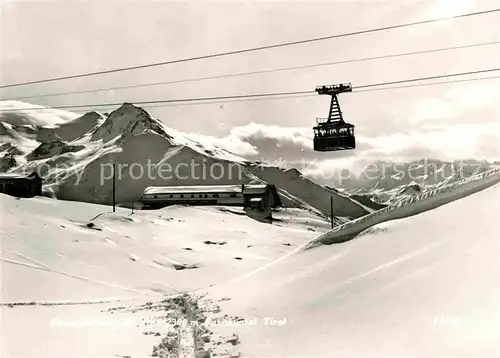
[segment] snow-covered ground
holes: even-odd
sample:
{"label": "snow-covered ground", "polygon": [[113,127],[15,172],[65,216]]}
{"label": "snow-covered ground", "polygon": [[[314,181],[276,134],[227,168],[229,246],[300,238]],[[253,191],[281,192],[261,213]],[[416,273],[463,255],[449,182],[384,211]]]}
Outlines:
{"label": "snow-covered ground", "polygon": [[[271,225],[252,220],[240,208],[200,207],[194,208],[179,206],[152,211],[137,211],[132,214],[130,209],[118,208],[116,213],[110,212],[110,207],[92,204],[54,200],[46,198],[19,199],[0,194],[1,275],[0,290],[2,294],[2,349],[5,357],[88,357],[113,356],[124,350],[126,354],[145,356],[151,352],[155,337],[140,337],[147,327],[137,325],[144,316],[130,314],[113,321],[113,316],[100,312],[107,307],[116,307],[132,300],[143,303],[149,300],[160,300],[170,295],[204,288],[230,280],[257,268],[304,244],[329,228],[330,224],[314,214],[298,209],[289,209],[275,214],[276,222]],[[71,321],[83,327],[54,327]],[[111,304],[95,305],[89,303],[109,301]],[[27,338],[32,344],[23,344]]]}
{"label": "snow-covered ground", "polygon": [[[235,208],[203,208],[173,207],[156,211],[141,211],[131,214],[131,210],[120,208],[113,214],[104,206],[39,198],[26,200],[0,196],[2,212],[2,350],[6,357],[144,357],[171,347],[167,342],[180,339],[182,350],[176,354],[183,357],[195,357],[195,342],[222,357],[324,356],[489,356],[496,354],[500,337],[500,264],[498,260],[500,231],[495,220],[500,208],[500,188],[499,184],[421,214],[376,225],[349,242],[303,249],[311,239],[328,230],[329,223],[307,211],[295,209],[277,213],[277,222],[271,225],[254,221]],[[191,314],[200,325],[192,326],[176,319],[189,319],[185,305],[196,305]],[[180,303],[175,296],[188,291],[191,296]]]}
{"label": "snow-covered ground", "polygon": [[[362,195],[359,201],[342,191],[324,188],[295,170],[257,165],[213,145],[191,140],[132,104],[125,104],[106,116],[92,111],[82,116],[49,109],[39,112],[16,110],[0,116],[0,169],[14,172],[39,170],[56,197],[75,201],[55,200],[43,197],[21,199],[0,195],[0,291],[1,351],[4,357],[147,357],[211,357],[344,356],[480,356],[500,354],[499,230],[495,220],[500,207],[499,169],[481,175],[451,176],[436,181],[425,174],[419,184],[394,174],[389,181],[374,180],[367,193],[390,194],[389,206],[381,208]],[[243,173],[240,179],[227,174],[220,179],[193,177],[163,179],[159,176],[135,178],[126,170],[118,172],[117,199],[122,205],[137,201],[144,188],[151,185],[234,184],[263,181],[276,185],[287,209],[273,213],[273,225],[251,220],[241,208],[172,206],[161,210],[135,211],[119,206],[115,214],[107,204],[111,199],[111,175],[102,182],[102,168],[110,163],[148,165],[152,161],[154,175],[165,162],[174,167],[193,162],[206,166],[221,164]],[[330,198],[334,199],[335,230],[329,230]],[[0,102],[0,106],[17,108],[31,104]],[[424,163],[416,171],[426,171]]]}
{"label": "snow-covered ground", "polygon": [[382,222],[410,216],[435,208],[479,191],[500,182],[500,168],[495,168],[476,175],[443,186],[416,196],[413,196],[359,218],[337,226],[333,229],[322,235],[309,244],[308,247],[311,247],[323,244],[329,244],[349,240],[352,236],[357,234]]}
{"label": "snow-covered ground", "polygon": [[[216,300],[226,296],[230,299],[218,303],[224,313],[249,320],[248,325],[215,325],[211,328],[221,334],[237,333],[240,339],[238,350],[246,357],[261,357],[408,356],[420,357],[453,356],[498,356],[500,352],[500,263],[499,258],[500,230],[497,217],[500,210],[500,188],[499,184],[419,215],[376,225],[356,240],[334,245],[325,245],[293,254],[237,282],[212,288],[208,295]],[[282,324],[266,325],[266,317],[282,320]]]}

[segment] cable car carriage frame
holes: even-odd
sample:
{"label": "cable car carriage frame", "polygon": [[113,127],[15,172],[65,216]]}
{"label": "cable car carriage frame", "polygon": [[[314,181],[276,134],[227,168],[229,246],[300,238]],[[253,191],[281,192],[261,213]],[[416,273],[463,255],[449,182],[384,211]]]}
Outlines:
{"label": "cable car carriage frame", "polygon": [[331,95],[331,100],[328,118],[316,118],[317,126],[313,127],[314,135],[314,150],[321,152],[347,150],[355,149],[356,145],[354,131],[355,126],[344,121],[338,100],[337,95],[346,92],[352,92],[352,87],[351,83],[345,83],[343,84],[326,86],[326,85],[316,87],[316,92],[321,95]]}

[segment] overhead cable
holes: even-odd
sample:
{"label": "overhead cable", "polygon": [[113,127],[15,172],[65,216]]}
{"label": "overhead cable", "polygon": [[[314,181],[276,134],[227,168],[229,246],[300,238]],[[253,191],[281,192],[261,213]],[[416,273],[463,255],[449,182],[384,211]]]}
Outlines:
{"label": "overhead cable", "polygon": [[296,45],[316,42],[338,38],[377,32],[431,23],[442,21],[482,15],[499,12],[500,8],[487,10],[452,16],[400,24],[345,33],[331,35],[302,40],[279,43],[275,44],[217,53],[180,59],[159,62],[119,68],[84,73],[65,76],[36,80],[10,84],[0,86],[0,89],[43,83],[94,76],[155,67],[200,60],[240,54],[285,47]]}

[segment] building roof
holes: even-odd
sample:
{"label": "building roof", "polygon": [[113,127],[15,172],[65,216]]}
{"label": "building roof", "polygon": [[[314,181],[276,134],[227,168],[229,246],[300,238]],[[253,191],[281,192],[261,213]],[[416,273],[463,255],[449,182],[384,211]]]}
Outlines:
{"label": "building roof", "polygon": [[155,186],[147,187],[144,191],[143,195],[154,194],[163,194],[186,193],[209,193],[232,192],[241,192],[241,185],[202,185],[198,186]]}
{"label": "building roof", "polygon": [[3,172],[5,173],[0,173],[0,179],[23,179],[36,177],[34,178],[39,178],[38,174],[35,172],[29,174],[23,173],[7,172]]}
{"label": "building roof", "polygon": [[[165,194],[190,193],[242,193],[242,185],[201,185],[199,186],[193,185],[191,186],[154,186],[148,187],[144,190],[143,195]],[[268,185],[262,184],[247,184],[244,185],[243,194],[257,194],[264,193]]]}
{"label": "building roof", "polygon": [[0,179],[11,179],[26,178],[26,176],[20,173],[0,173]]}
{"label": "building roof", "polygon": [[268,187],[268,185],[264,184],[256,184],[254,185],[245,185],[243,190],[243,194],[251,195],[252,194],[264,194],[266,191]]}

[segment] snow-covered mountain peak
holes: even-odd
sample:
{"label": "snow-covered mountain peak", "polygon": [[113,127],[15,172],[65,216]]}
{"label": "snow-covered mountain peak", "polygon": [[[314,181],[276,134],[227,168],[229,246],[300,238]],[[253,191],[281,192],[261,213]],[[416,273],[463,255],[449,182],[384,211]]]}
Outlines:
{"label": "snow-covered mountain peak", "polygon": [[122,141],[126,137],[141,134],[150,131],[170,139],[174,139],[171,135],[167,133],[162,123],[158,120],[154,118],[145,110],[130,103],[126,102],[117,109],[109,114],[106,120],[93,134],[91,138],[92,141],[102,140],[104,143],[114,139],[118,136],[122,135]]}

